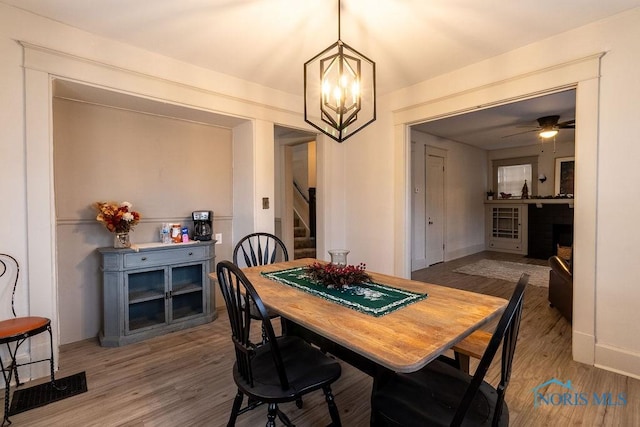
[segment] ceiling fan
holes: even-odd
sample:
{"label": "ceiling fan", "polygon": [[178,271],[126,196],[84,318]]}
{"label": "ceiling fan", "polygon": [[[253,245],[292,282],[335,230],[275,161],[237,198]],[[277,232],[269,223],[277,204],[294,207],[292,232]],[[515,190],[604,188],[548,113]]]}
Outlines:
{"label": "ceiling fan", "polygon": [[504,136],[502,137],[505,138],[530,132],[538,132],[539,137],[546,139],[551,138],[557,135],[559,129],[575,129],[575,120],[570,120],[562,122],[558,122],[560,115],[552,115],[538,118],[537,121],[539,126],[529,125],[516,126],[519,127],[533,127],[536,129],[533,129]]}

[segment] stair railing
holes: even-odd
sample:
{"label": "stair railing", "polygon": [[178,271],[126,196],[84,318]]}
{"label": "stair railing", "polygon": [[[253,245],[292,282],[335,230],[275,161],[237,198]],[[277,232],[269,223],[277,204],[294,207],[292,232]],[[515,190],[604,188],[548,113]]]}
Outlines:
{"label": "stair railing", "polygon": [[312,239],[316,237],[316,189],[313,187],[309,188],[309,196],[307,197],[294,179],[293,184],[297,194],[304,201],[305,207],[304,206],[305,211],[303,215],[299,210],[303,209],[301,205],[300,209],[296,209],[296,203],[294,203],[294,209],[297,211],[298,215],[302,221],[309,230],[309,235]]}

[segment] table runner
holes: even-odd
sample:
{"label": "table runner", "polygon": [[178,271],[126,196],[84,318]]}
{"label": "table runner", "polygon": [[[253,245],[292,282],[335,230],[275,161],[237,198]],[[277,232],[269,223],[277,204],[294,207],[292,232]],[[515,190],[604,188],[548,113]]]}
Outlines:
{"label": "table runner", "polygon": [[319,282],[309,278],[306,272],[306,267],[298,267],[272,272],[262,272],[261,274],[265,277],[308,293],[339,304],[352,309],[377,317],[390,313],[407,305],[421,300],[427,297],[427,293],[417,293],[387,286],[379,283],[371,282],[346,286],[341,289],[326,287]]}

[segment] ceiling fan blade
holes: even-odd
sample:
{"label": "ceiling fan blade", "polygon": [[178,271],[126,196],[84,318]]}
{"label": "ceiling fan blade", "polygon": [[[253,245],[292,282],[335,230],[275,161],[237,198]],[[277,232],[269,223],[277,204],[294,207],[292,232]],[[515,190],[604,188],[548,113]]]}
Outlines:
{"label": "ceiling fan blade", "polygon": [[506,138],[514,136],[531,132],[536,132],[540,129],[532,129],[534,130],[530,130],[516,133],[508,135],[502,136],[502,138]]}
{"label": "ceiling fan blade", "polygon": [[569,121],[562,122],[557,124],[557,127],[562,129],[575,128],[575,120],[567,120]]}

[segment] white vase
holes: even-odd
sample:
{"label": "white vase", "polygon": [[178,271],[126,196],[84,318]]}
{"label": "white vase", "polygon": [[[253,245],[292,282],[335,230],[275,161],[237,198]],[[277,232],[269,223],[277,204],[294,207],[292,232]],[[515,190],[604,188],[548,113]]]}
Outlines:
{"label": "white vase", "polygon": [[129,248],[131,245],[129,234],[128,232],[124,232],[120,233],[115,233],[114,236],[114,248]]}

